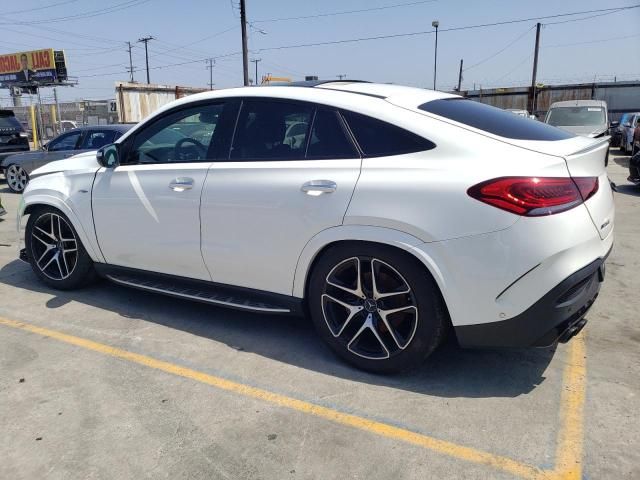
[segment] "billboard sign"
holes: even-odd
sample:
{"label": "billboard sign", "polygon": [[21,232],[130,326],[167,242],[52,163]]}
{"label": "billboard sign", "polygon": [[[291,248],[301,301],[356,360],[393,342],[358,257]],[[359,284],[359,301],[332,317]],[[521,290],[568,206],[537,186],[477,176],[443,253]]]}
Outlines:
{"label": "billboard sign", "polygon": [[[66,69],[63,52],[50,49],[39,50],[0,55],[0,87],[46,85],[54,84],[66,79]],[[60,78],[62,72],[65,78]]]}

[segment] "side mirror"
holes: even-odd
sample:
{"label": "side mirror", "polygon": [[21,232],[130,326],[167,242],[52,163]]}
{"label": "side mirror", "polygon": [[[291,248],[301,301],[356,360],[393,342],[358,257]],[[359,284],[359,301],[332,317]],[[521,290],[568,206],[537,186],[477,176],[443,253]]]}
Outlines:
{"label": "side mirror", "polygon": [[48,142],[44,144],[43,144],[41,148],[44,151],[48,151],[49,142]]}
{"label": "side mirror", "polygon": [[106,145],[99,149],[96,154],[97,160],[99,164],[103,167],[108,168],[115,168],[119,163],[119,148],[118,144],[113,143],[113,144]]}
{"label": "side mirror", "polygon": [[624,127],[630,128],[631,126],[632,125],[628,122],[626,122],[623,124],[623,128]]}
{"label": "side mirror", "polygon": [[611,121],[610,124],[610,128],[615,128],[619,126],[620,124],[620,122],[618,121]]}

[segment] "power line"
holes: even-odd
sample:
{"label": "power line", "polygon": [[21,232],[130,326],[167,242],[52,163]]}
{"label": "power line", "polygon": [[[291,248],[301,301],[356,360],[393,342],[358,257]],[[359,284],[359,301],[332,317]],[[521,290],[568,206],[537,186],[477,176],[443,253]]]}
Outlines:
{"label": "power line", "polygon": [[517,36],[514,40],[510,42],[504,47],[495,53],[476,63],[464,69],[464,71],[469,70],[486,62],[492,59],[498,55],[503,52],[516,43],[528,34],[536,26],[532,26],[525,31],[521,34]]}
{"label": "power line", "polygon": [[[430,30],[365,37],[349,39],[345,39],[301,44],[297,44],[263,48],[256,50],[257,53],[268,51],[307,47],[332,45],[393,38],[397,38],[424,35],[435,33],[435,29]],[[586,13],[608,11],[612,13],[640,7],[640,3],[632,6],[569,13],[509,20],[490,23],[453,27],[438,30],[441,32],[446,32],[459,31],[505,25],[530,21],[576,15]]]}
{"label": "power line", "polygon": [[105,8],[82,13],[80,14],[36,20],[26,21],[18,21],[14,20],[7,22],[0,22],[0,25],[34,25],[46,23],[62,22],[94,17],[112,13],[147,3],[152,0],[128,0],[128,1]]}
{"label": "power line", "polygon": [[332,16],[344,15],[389,9],[395,8],[412,6],[429,3],[433,3],[437,0],[424,0],[420,1],[417,1],[406,3],[370,8],[345,11],[331,12],[319,14],[302,16],[267,19],[253,21],[252,23],[264,23],[284,21],[316,18]]}
{"label": "power line", "polygon": [[[572,16],[589,13],[602,12],[606,12],[615,13],[621,11],[638,8],[640,4],[635,5],[595,10],[582,11],[559,14],[508,20],[490,23],[470,25],[440,29],[441,32],[445,32],[460,31],[519,23],[535,20],[540,20]],[[408,37],[435,33],[435,29],[426,31],[410,32],[366,37],[300,44],[277,46],[258,49],[252,52],[257,53],[287,49],[341,44],[392,38]],[[199,59],[153,67],[149,69],[167,68],[200,62],[207,58],[201,58]],[[84,78],[122,74],[124,72],[110,72],[110,73],[82,76],[79,78]],[[225,54],[211,57],[217,59],[241,54],[243,52],[233,52]]]}
{"label": "power line", "polygon": [[624,36],[612,37],[604,39],[592,40],[588,41],[571,43],[563,44],[558,44],[546,45],[541,48],[554,48],[574,46],[589,44],[605,43],[606,42],[625,39],[638,37],[640,34],[636,34],[632,35],[628,35]]}
{"label": "power line", "polygon": [[3,15],[8,15],[25,13],[32,12],[55,7],[79,1],[80,0],[67,0],[60,2],[39,7],[16,11],[3,12]]}

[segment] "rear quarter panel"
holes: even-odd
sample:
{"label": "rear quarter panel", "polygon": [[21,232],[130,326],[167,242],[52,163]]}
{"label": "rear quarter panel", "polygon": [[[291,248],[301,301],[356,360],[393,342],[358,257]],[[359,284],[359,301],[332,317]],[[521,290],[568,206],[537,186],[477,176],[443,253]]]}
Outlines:
{"label": "rear quarter panel", "polygon": [[492,178],[507,176],[550,176],[565,177],[569,175],[564,158],[531,151],[416,113],[398,108],[394,123],[434,142],[437,147],[427,151],[404,155],[364,159],[360,178],[345,217],[345,224],[378,226],[406,232],[426,242],[433,242],[503,230],[515,224],[520,217],[477,201],[466,193],[469,187]]}

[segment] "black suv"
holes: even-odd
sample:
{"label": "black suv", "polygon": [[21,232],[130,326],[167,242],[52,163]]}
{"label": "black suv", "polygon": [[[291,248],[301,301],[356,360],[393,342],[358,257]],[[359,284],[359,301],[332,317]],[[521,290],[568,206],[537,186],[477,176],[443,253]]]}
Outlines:
{"label": "black suv", "polygon": [[0,160],[8,155],[16,152],[29,151],[30,149],[28,140],[28,136],[23,127],[16,117],[13,111],[9,110],[0,110]]}

